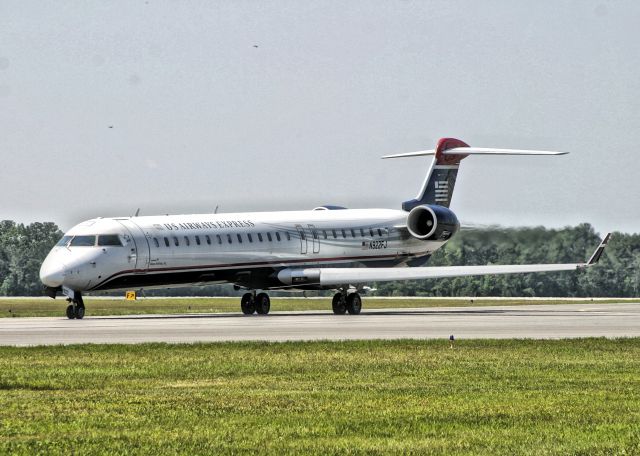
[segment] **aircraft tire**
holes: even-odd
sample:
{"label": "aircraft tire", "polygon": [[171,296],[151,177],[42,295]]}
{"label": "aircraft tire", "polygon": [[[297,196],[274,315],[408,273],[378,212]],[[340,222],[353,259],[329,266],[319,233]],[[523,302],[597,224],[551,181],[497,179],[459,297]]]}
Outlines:
{"label": "aircraft tire", "polygon": [[342,293],[336,293],[334,296],[332,301],[332,305],[333,313],[337,315],[343,315],[345,314],[347,309],[346,307],[346,303]]}
{"label": "aircraft tire", "polygon": [[252,293],[246,293],[242,296],[241,301],[241,308],[242,312],[246,315],[250,315],[254,313],[256,310],[256,308]]}
{"label": "aircraft tire", "polygon": [[67,306],[66,311],[66,315],[68,319],[75,319],[76,317],[73,305],[71,305],[71,304]]}
{"label": "aircraft tire", "polygon": [[270,309],[270,299],[267,293],[260,293],[256,296],[255,303],[256,310],[258,314],[265,315],[269,313]]}
{"label": "aircraft tire", "polygon": [[354,315],[360,314],[362,307],[362,299],[358,293],[352,293],[347,297],[346,304],[346,308],[349,314]]}
{"label": "aircraft tire", "polygon": [[81,305],[77,305],[75,308],[75,318],[78,319],[83,319],[83,318],[85,314],[85,308],[83,304]]}

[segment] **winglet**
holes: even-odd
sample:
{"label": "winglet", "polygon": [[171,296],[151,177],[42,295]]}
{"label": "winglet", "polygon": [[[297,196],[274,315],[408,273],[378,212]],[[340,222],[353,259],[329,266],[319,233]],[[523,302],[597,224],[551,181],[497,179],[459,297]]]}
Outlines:
{"label": "winglet", "polygon": [[611,234],[612,233],[607,233],[606,235],[599,245],[586,264],[586,266],[590,266],[595,265],[599,261],[610,238]]}

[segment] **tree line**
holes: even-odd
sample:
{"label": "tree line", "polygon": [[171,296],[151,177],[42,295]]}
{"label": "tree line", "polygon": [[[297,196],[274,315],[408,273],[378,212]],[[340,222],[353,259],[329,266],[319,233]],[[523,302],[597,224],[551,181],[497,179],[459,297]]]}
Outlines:
{"label": "tree line", "polygon": [[[640,234],[614,233],[599,265],[586,271],[466,277],[372,284],[377,289],[373,294],[381,296],[495,296],[518,297],[640,297]],[[585,223],[574,227],[551,229],[541,227],[517,228],[488,227],[483,229],[463,230],[444,247],[435,253],[427,266],[543,263],[571,263],[585,261],[601,240],[591,225]],[[6,220],[0,222],[0,296],[36,296],[42,294],[43,287],[39,279],[39,268],[47,253],[64,233],[52,222],[24,224]],[[214,285],[203,287],[179,288],[147,292],[148,295],[205,295],[214,296],[239,294],[229,285]]]}
{"label": "tree line", "polygon": [[43,286],[39,278],[39,272],[40,266],[48,253],[63,234],[55,224],[50,222],[40,223],[33,223],[26,225],[6,220],[0,222],[0,295],[9,296],[35,296],[43,294]]}
{"label": "tree line", "polygon": [[[612,237],[598,265],[586,270],[543,273],[464,277],[415,281],[380,283],[376,294],[386,296],[480,296],[534,297],[640,297],[640,234],[628,234],[616,232]],[[601,240],[591,225],[585,223],[577,226],[558,229],[550,229],[542,227],[520,228],[489,227],[485,229],[462,231],[443,248],[436,252],[430,260],[428,266],[547,263],[575,263],[587,261]]]}

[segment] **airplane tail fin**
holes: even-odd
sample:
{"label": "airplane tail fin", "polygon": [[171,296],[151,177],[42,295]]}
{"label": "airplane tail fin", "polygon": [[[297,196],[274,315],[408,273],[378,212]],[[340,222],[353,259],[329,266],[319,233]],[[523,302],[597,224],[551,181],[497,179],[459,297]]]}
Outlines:
{"label": "airplane tail fin", "polygon": [[436,149],[384,156],[383,159],[422,156],[434,156],[420,191],[414,199],[402,203],[403,210],[408,211],[419,205],[428,204],[449,207],[456,181],[460,161],[470,155],[559,155],[568,154],[565,152],[512,149],[481,148],[471,147],[462,141],[454,138],[441,138],[437,144]]}

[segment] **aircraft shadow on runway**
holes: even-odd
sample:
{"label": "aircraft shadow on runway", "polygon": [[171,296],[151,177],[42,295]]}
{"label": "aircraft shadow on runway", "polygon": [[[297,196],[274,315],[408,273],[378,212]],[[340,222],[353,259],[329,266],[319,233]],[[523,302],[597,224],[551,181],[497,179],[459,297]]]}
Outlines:
{"label": "aircraft shadow on runway", "polygon": [[[328,311],[303,312],[302,313],[290,312],[277,312],[266,315],[251,315],[220,313],[176,314],[161,314],[89,317],[93,320],[150,320],[173,319],[203,319],[212,318],[221,319],[228,318],[232,319],[243,318],[272,318],[303,316],[315,316],[332,317],[346,319],[357,319],[359,316],[342,315],[334,315]],[[540,316],[541,313],[554,313],[558,312],[567,313],[580,312],[564,309],[556,311],[549,309],[542,309],[539,311],[533,311],[529,309],[473,309],[439,310],[429,309],[405,311],[399,309],[397,310],[367,310],[362,312],[361,316],[370,316],[431,315],[435,316],[444,315],[499,315],[522,316]],[[591,313],[580,311],[581,316],[586,316]]]}

